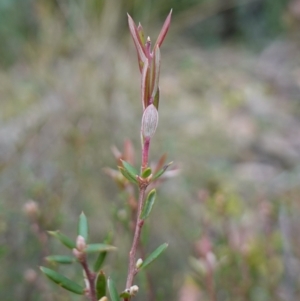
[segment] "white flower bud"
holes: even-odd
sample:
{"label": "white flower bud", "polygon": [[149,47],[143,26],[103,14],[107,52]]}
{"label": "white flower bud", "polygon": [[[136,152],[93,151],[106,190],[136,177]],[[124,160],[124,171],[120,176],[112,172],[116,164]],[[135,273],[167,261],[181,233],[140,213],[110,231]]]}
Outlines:
{"label": "white flower bud", "polygon": [[104,296],[100,299],[98,300],[100,301],[108,301],[108,298],[105,296]]}
{"label": "white flower bud", "polygon": [[136,263],[136,267],[137,269],[140,268],[143,263],[143,260],[140,258],[139,258]]}
{"label": "white flower bud", "polygon": [[31,201],[26,202],[23,207],[23,210],[28,217],[32,218],[36,218],[38,216],[39,212],[39,208],[38,204],[34,201],[30,200]]}
{"label": "white flower bud", "polygon": [[82,258],[83,253],[74,248],[72,251],[74,256],[80,261]]}
{"label": "white flower bud", "polygon": [[86,243],[84,237],[80,235],[79,235],[76,240],[76,246],[77,250],[82,252],[83,251],[84,251],[86,247]]}
{"label": "white flower bud", "polygon": [[134,285],[130,287],[130,294],[131,296],[135,296],[139,290],[139,287],[136,285]]}
{"label": "white flower bud", "polygon": [[141,131],[144,138],[151,138],[154,134],[156,130],[158,123],[158,118],[159,120],[158,113],[158,112],[156,108],[153,104],[150,104],[145,110],[143,114],[142,119]]}

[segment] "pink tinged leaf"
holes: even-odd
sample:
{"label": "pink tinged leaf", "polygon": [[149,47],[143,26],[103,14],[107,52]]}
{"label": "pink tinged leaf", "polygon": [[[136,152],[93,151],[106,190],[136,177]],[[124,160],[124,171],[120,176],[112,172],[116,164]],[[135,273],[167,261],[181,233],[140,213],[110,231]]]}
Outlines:
{"label": "pink tinged leaf", "polygon": [[158,112],[154,105],[152,104],[145,109],[145,110],[143,114],[142,121],[141,131],[144,138],[151,138],[154,134],[156,130],[158,123]]}
{"label": "pink tinged leaf", "polygon": [[148,104],[150,96],[150,92],[149,81],[150,73],[148,59],[146,59],[142,70],[142,78],[141,87],[142,95],[143,111],[148,105]]}
{"label": "pink tinged leaf", "polygon": [[172,12],[172,8],[171,10],[165,21],[161,30],[158,37],[156,42],[154,46],[155,49],[156,45],[158,45],[160,47],[164,40],[170,26]]}
{"label": "pink tinged leaf", "polygon": [[135,155],[134,148],[132,142],[128,139],[127,138],[124,142],[124,160],[131,164],[132,165],[134,165],[134,161]]}
{"label": "pink tinged leaf", "polygon": [[154,105],[157,109],[158,111],[159,103],[159,99],[160,91],[159,87],[157,87],[157,91],[154,98],[153,103]]}
{"label": "pink tinged leaf", "polygon": [[136,26],[133,20],[129,14],[128,15],[128,21],[130,32],[134,42],[135,46],[137,50],[139,65],[140,71],[142,71],[142,68],[144,63],[146,59],[146,54],[144,46],[139,34],[138,28]]}
{"label": "pink tinged leaf", "polygon": [[154,99],[156,95],[158,88],[159,79],[160,67],[161,58],[160,55],[160,49],[157,45],[154,51],[154,55],[152,60],[151,77],[151,95],[152,99]]}
{"label": "pink tinged leaf", "polygon": [[145,37],[143,29],[141,24],[139,23],[138,27],[137,28],[138,33],[141,41],[144,46],[145,43]]}
{"label": "pink tinged leaf", "polygon": [[156,174],[164,165],[167,158],[167,154],[166,153],[162,155],[156,165],[155,169],[153,170],[153,174]]}

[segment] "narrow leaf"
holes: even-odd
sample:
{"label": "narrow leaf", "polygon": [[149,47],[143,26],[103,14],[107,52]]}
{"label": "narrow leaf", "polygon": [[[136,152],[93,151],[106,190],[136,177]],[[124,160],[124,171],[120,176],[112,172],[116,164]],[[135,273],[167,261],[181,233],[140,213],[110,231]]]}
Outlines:
{"label": "narrow leaf", "polygon": [[145,48],[141,40],[139,33],[139,31],[130,15],[128,13],[128,21],[130,32],[134,42],[137,51],[139,63],[140,72],[142,69],[142,67],[146,59],[146,55]]}
{"label": "narrow leaf", "polygon": [[119,295],[114,282],[110,277],[108,280],[108,288],[110,295],[112,301],[120,301]]}
{"label": "narrow leaf", "polygon": [[110,245],[99,243],[95,244],[88,244],[86,249],[85,250],[86,253],[91,253],[107,251],[112,251],[116,250],[116,247]]}
{"label": "narrow leaf", "polygon": [[154,189],[152,189],[149,193],[148,195],[141,214],[141,219],[144,220],[149,216],[153,207],[155,201],[156,195],[156,190]]}
{"label": "narrow leaf", "polygon": [[123,160],[121,160],[122,163],[124,168],[132,178],[136,179],[136,175],[138,174],[137,170],[130,164],[127,162]]}
{"label": "narrow leaf", "polygon": [[118,166],[119,170],[126,179],[133,183],[137,183],[137,179],[132,177],[123,167],[119,167]]}
{"label": "narrow leaf", "polygon": [[45,259],[49,262],[57,263],[62,264],[70,264],[76,261],[76,260],[73,256],[63,255],[50,255],[52,256],[47,256]]}
{"label": "narrow leaf", "polygon": [[154,98],[153,103],[153,104],[156,108],[158,111],[159,105],[159,99],[160,91],[159,87],[157,87],[157,91]]}
{"label": "narrow leaf", "polygon": [[83,295],[84,293],[84,288],[71,280],[60,274],[55,271],[45,267],[40,267],[41,271],[51,280],[57,284],[65,289],[77,294]]}
{"label": "narrow leaf", "polygon": [[96,283],[96,287],[97,299],[98,300],[105,296],[106,296],[106,277],[103,271],[100,271],[97,277]]}
{"label": "narrow leaf", "polygon": [[107,255],[107,253],[105,250],[104,252],[100,252],[94,265],[93,270],[96,272],[101,268],[104,262]]}
{"label": "narrow leaf", "polygon": [[141,41],[144,46],[145,43],[145,37],[143,29],[141,24],[139,23],[137,27],[137,31],[139,35]]}
{"label": "narrow leaf", "polygon": [[157,45],[156,48],[154,50],[154,56],[152,61],[152,65],[151,72],[152,72],[151,77],[151,97],[154,99],[156,95],[158,89],[159,79],[160,66],[161,62],[160,51],[160,49]]}
{"label": "narrow leaf", "polygon": [[171,162],[166,165],[159,171],[154,175],[153,180],[157,179],[158,178],[164,174],[164,173],[168,168],[172,163],[173,165],[173,162]]}
{"label": "narrow leaf", "polygon": [[79,219],[78,230],[78,235],[82,236],[85,240],[86,243],[88,239],[88,224],[87,219],[84,213],[82,212],[80,215]]}
{"label": "narrow leaf", "polygon": [[70,249],[76,248],[76,245],[74,241],[65,235],[63,234],[59,231],[48,231],[48,233],[56,238],[63,244]]}
{"label": "narrow leaf", "polygon": [[169,246],[167,245],[169,244],[165,243],[160,246],[147,257],[144,261],[140,268],[139,268],[140,270],[144,268],[154,261],[157,257],[161,255],[164,250]]}
{"label": "narrow leaf", "polygon": [[150,96],[149,89],[150,91],[149,82],[150,75],[149,64],[148,59],[145,59],[144,64],[142,69],[141,84],[142,102],[143,106],[143,110],[145,110],[148,105],[149,97]]}
{"label": "narrow leaf", "polygon": [[157,44],[160,47],[164,40],[170,26],[172,12],[172,8],[164,23],[158,37],[156,42],[154,46],[154,50]]}
{"label": "narrow leaf", "polygon": [[[105,260],[107,255],[107,251],[103,251],[101,252],[100,252],[95,262],[93,267],[94,271],[94,272],[98,272],[103,264]],[[104,243],[107,244],[111,243],[112,239],[112,232],[109,232],[104,240]]]}
{"label": "narrow leaf", "polygon": [[150,167],[146,168],[142,173],[142,177],[145,178],[149,177],[151,175],[152,171]]}

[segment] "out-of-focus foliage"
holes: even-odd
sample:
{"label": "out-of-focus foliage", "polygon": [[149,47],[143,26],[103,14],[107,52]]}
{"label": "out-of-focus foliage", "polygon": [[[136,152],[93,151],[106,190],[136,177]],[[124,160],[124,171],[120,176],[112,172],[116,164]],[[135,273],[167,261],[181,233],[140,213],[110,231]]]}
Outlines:
{"label": "out-of-focus foliage", "polygon": [[[149,219],[152,234],[144,239],[148,253],[165,240],[170,244],[163,256],[163,264],[153,264],[149,267],[157,300],[207,301],[208,287],[204,286],[205,275],[192,270],[198,264],[188,258],[202,259],[194,246],[201,239],[208,238],[217,263],[213,286],[218,300],[295,301],[299,293],[299,230],[300,128],[299,18],[298,1],[251,1],[243,6],[241,1],[134,1],[1,0],[0,5],[1,65],[0,76],[0,267],[0,301],[51,301],[80,300],[47,283],[39,272],[38,266],[45,263],[43,257],[60,251],[60,246],[47,238],[45,231],[58,229],[71,236],[81,210],[89,217],[92,241],[102,241],[110,230],[115,230],[113,245],[123,245],[124,249],[108,256],[107,270],[118,268],[121,272],[114,278],[119,290],[123,290],[130,236],[125,230],[127,210],[124,206],[126,195],[117,195],[116,185],[101,171],[104,166],[116,167],[109,148],[114,144],[120,148],[126,136],[131,138],[138,149],[141,112],[138,71],[134,49],[126,22],[127,11],[155,33],[172,6],[174,10],[172,24],[162,52],[160,119],[151,150],[151,160],[156,161],[162,152],[167,151],[169,160],[179,164],[182,170],[181,176],[163,184],[153,209],[155,220]],[[39,205],[38,225],[22,209],[32,199]],[[224,32],[223,22],[232,10],[237,17],[236,30]],[[142,277],[139,281],[140,291],[135,300],[145,300],[147,288]],[[66,276],[76,280],[81,279],[80,271],[66,270]],[[202,204],[197,197],[200,188],[210,193]],[[226,11],[219,6],[226,2],[233,8]],[[212,42],[216,47],[208,50],[201,47]],[[239,39],[239,44],[227,43],[232,37]],[[251,51],[257,43],[262,50]]]}
{"label": "out-of-focus foliage", "polygon": [[[154,24],[157,19],[163,19],[172,7],[174,16],[180,18],[176,26],[181,33],[202,44],[214,44],[228,38],[238,37],[247,40],[250,44],[254,42],[260,45],[268,38],[284,31],[284,17],[288,2],[284,0],[178,0],[168,0],[163,2],[156,0],[145,2],[139,1],[123,1],[115,2],[116,12],[108,12],[112,15],[121,11],[128,12],[134,16],[140,16],[147,20],[150,24]],[[91,25],[102,25],[101,20],[106,9],[107,1],[101,0],[78,1],[58,0],[2,0],[0,4],[0,47],[1,65],[10,65],[17,59],[24,56],[29,43],[42,39],[43,31],[45,24],[45,19],[55,15],[64,25],[64,30],[70,32],[75,31],[87,21]],[[123,35],[125,28],[125,18],[117,21],[119,35]]]}

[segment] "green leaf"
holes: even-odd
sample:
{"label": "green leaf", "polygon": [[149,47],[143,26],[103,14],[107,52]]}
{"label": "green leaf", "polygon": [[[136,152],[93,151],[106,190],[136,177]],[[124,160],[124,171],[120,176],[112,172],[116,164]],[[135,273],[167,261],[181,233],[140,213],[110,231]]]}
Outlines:
{"label": "green leaf", "polygon": [[95,263],[93,268],[94,272],[97,272],[101,267],[104,262],[107,255],[107,252],[105,251],[101,252],[100,252]]}
{"label": "green leaf", "polygon": [[[104,262],[107,255],[107,251],[104,251],[100,252],[95,263],[93,268],[95,273],[99,271],[101,267]],[[112,239],[112,234],[113,233],[109,232],[104,240],[104,243],[107,244],[111,243]]]}
{"label": "green leaf", "polygon": [[70,264],[76,261],[76,260],[73,256],[63,255],[50,255],[52,256],[47,256],[45,259],[50,262],[62,264]]}
{"label": "green leaf", "polygon": [[102,297],[106,296],[106,277],[103,271],[100,271],[98,274],[96,282],[96,286],[97,300],[101,299]]}
{"label": "green leaf", "polygon": [[171,162],[166,165],[153,176],[153,180],[157,179],[158,178],[164,174],[164,173],[168,168],[172,163],[173,165],[173,162]]}
{"label": "green leaf", "polygon": [[152,189],[149,193],[148,195],[142,211],[140,219],[145,220],[150,214],[154,204],[156,196],[156,190],[154,189]]}
{"label": "green leaf", "polygon": [[149,177],[151,175],[152,171],[150,167],[146,168],[142,173],[142,177],[145,178]]}
{"label": "green leaf", "polygon": [[129,290],[128,291],[126,290],[124,291],[120,294],[120,297],[124,299],[127,298],[127,299],[131,297],[130,293],[128,292]]}
{"label": "green leaf", "polygon": [[59,231],[48,231],[48,233],[58,239],[63,244],[70,249],[72,249],[76,248],[76,245],[74,241],[65,235],[63,234]]}
{"label": "green leaf", "polygon": [[127,162],[123,160],[121,160],[122,163],[124,168],[132,178],[136,179],[136,175],[138,175],[138,173],[136,169],[131,165]]}
{"label": "green leaf", "polygon": [[159,101],[160,91],[158,86],[157,91],[155,95],[153,103],[157,110],[158,110],[159,105]]}
{"label": "green leaf", "polygon": [[123,176],[128,180],[133,183],[137,183],[137,179],[136,178],[131,176],[123,167],[118,167]]}
{"label": "green leaf", "polygon": [[169,246],[167,245],[169,244],[165,243],[161,245],[146,258],[141,266],[140,265],[140,270],[144,268],[154,261],[157,257],[161,255],[164,250]]}
{"label": "green leaf", "polygon": [[88,244],[86,249],[85,250],[86,253],[91,253],[107,251],[112,251],[116,250],[116,247],[110,245],[99,243],[97,244]]}
{"label": "green leaf", "polygon": [[108,280],[108,288],[110,295],[112,301],[120,301],[119,295],[114,282],[110,277]]}
{"label": "green leaf", "polygon": [[82,295],[84,294],[84,288],[81,286],[55,271],[45,267],[40,267],[41,271],[51,280],[60,286],[74,293]]}
{"label": "green leaf", "polygon": [[78,235],[82,236],[83,237],[84,237],[86,243],[88,239],[88,224],[87,219],[84,213],[82,212],[80,215],[79,219],[78,230]]}

